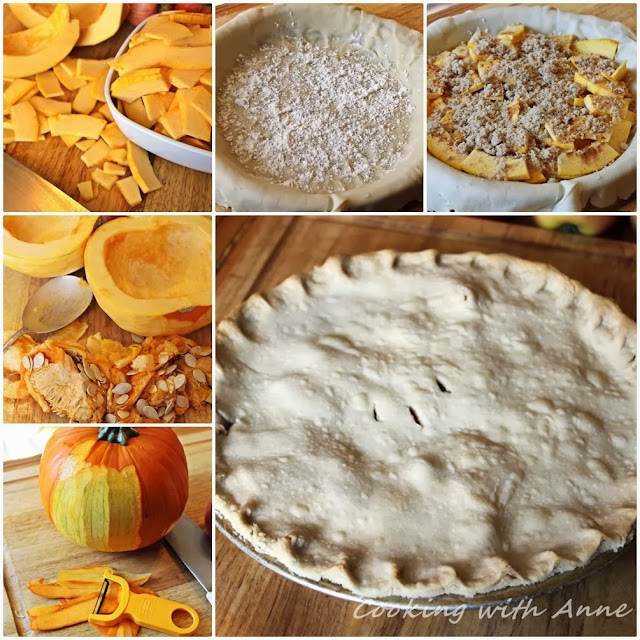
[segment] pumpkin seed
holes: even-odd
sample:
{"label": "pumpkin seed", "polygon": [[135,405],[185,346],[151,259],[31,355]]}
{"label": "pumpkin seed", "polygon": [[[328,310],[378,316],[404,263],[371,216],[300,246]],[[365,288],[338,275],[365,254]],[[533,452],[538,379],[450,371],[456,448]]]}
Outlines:
{"label": "pumpkin seed", "polygon": [[156,420],[159,418],[157,411],[152,407],[147,405],[143,409],[143,413],[145,417],[149,419]]}
{"label": "pumpkin seed", "polygon": [[165,353],[161,353],[158,358],[158,363],[161,365],[165,364],[170,358],[170,356],[169,355]]}
{"label": "pumpkin seed", "polygon": [[192,373],[194,378],[194,379],[203,384],[206,383],[206,376],[204,372],[202,370],[198,369],[194,369]]}
{"label": "pumpkin seed", "polygon": [[174,379],[172,378],[168,378],[167,381],[168,389],[169,393],[173,393],[175,390]]}
{"label": "pumpkin seed", "polygon": [[164,380],[159,380],[157,383],[157,388],[164,392],[168,392],[169,389],[168,388],[167,382]]}
{"label": "pumpkin seed", "polygon": [[117,420],[115,415],[110,413],[106,413],[108,414],[105,414],[105,422],[110,423],[115,423]]}
{"label": "pumpkin seed", "polygon": [[197,365],[197,359],[195,356],[190,353],[189,353],[184,356],[184,360],[188,367],[195,368]]}
{"label": "pumpkin seed", "polygon": [[83,369],[85,373],[91,380],[95,381],[95,375],[92,368],[91,364],[87,362],[83,358],[82,363]]}
{"label": "pumpkin seed", "polygon": [[99,393],[98,393],[95,398],[96,401],[99,406],[103,405],[105,400],[103,395]]}
{"label": "pumpkin seed", "polygon": [[100,369],[95,364],[91,364],[91,368],[93,373],[94,373],[94,379],[102,383],[105,382],[105,378]]}
{"label": "pumpkin seed", "polygon": [[94,383],[89,383],[86,389],[86,393],[91,397],[95,397],[98,393],[98,386]]}
{"label": "pumpkin seed", "polygon": [[168,413],[171,411],[174,405],[174,400],[172,399],[166,403],[166,411],[164,412]]}
{"label": "pumpkin seed", "polygon": [[126,376],[131,376],[135,375],[140,372],[139,371],[131,369],[126,374]]}
{"label": "pumpkin seed", "polygon": [[38,352],[33,359],[33,367],[34,369],[39,368],[43,366],[45,358],[43,353],[42,352]]}
{"label": "pumpkin seed", "polygon": [[179,374],[173,379],[175,390],[179,389],[185,384],[186,380],[186,376],[183,374]]}
{"label": "pumpkin seed", "polygon": [[141,343],[145,340],[145,337],[139,335],[134,333],[131,333],[132,340],[136,343],[140,344]]}
{"label": "pumpkin seed", "polygon": [[163,419],[165,422],[169,422],[176,417],[174,412],[169,412],[171,413],[165,413],[164,417],[163,415]]}
{"label": "pumpkin seed", "polygon": [[148,405],[147,404],[145,400],[143,398],[139,398],[136,403],[136,409],[140,415],[144,413],[144,407]]}
{"label": "pumpkin seed", "polygon": [[174,372],[177,367],[177,364],[172,364],[172,365],[166,368],[165,373],[168,375]]}
{"label": "pumpkin seed", "polygon": [[165,375],[166,371],[165,369],[160,369],[162,370],[157,371],[157,375],[160,376]]}
{"label": "pumpkin seed", "polygon": [[26,370],[31,371],[33,367],[33,363],[30,357],[26,356],[24,356],[22,360],[22,364],[23,366]]}
{"label": "pumpkin seed", "polygon": [[126,394],[127,394],[131,391],[132,387],[132,385],[127,382],[121,382],[120,384],[116,385],[113,389],[113,393],[117,395]]}
{"label": "pumpkin seed", "polygon": [[182,395],[178,395],[175,402],[178,407],[183,408],[187,407],[189,404],[188,398]]}
{"label": "pumpkin seed", "polygon": [[190,353],[196,356],[202,357],[207,356],[211,354],[211,348],[200,346],[195,346],[190,349]]}
{"label": "pumpkin seed", "polygon": [[130,414],[130,412],[125,410],[118,410],[117,412],[117,416],[122,419],[123,419],[127,418]]}
{"label": "pumpkin seed", "polygon": [[166,410],[166,407],[164,406],[160,406],[157,411],[158,417],[162,417],[164,414]]}
{"label": "pumpkin seed", "polygon": [[129,398],[129,396],[128,394],[124,394],[117,397],[115,401],[117,403],[115,404],[121,405],[126,403]]}

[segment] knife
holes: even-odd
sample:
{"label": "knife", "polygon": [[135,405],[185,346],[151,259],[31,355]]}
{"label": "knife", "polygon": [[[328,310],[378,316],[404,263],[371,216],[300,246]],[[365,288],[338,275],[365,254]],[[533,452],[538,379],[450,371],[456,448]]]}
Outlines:
{"label": "knife", "polygon": [[212,541],[201,528],[194,523],[187,515],[183,514],[174,527],[165,537],[166,540],[182,562],[190,571],[205,590],[207,599],[213,605],[212,588]]}

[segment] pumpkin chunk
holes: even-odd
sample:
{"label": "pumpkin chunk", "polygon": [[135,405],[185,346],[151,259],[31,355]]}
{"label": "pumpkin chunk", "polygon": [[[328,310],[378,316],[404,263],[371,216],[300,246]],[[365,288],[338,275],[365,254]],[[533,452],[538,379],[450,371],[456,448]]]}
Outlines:
{"label": "pumpkin chunk", "polygon": [[71,114],[72,109],[72,105],[67,102],[46,98],[39,96],[33,96],[29,101],[33,107],[47,117],[51,117],[62,114]]}
{"label": "pumpkin chunk", "polygon": [[132,176],[129,176],[125,178],[117,181],[116,184],[127,202],[131,207],[141,203],[142,200],[138,186]]}
{"label": "pumpkin chunk", "polygon": [[91,113],[95,107],[97,100],[91,96],[91,85],[88,84],[78,89],[78,90],[72,104],[74,112],[87,115]]}
{"label": "pumpkin chunk", "polygon": [[109,64],[121,74],[125,74],[136,70],[163,66],[178,69],[206,69],[212,66],[212,46],[192,47],[167,46],[161,41],[144,42],[130,50]]}
{"label": "pumpkin chunk", "polygon": [[76,66],[75,76],[85,80],[94,80],[104,73],[106,71],[107,73],[109,68],[107,60],[85,59],[81,58],[77,59]]}
{"label": "pumpkin chunk", "polygon": [[143,69],[124,74],[115,80],[111,86],[111,95],[122,100],[129,103],[145,95],[161,91],[165,91],[170,88],[170,84],[165,78],[160,68],[154,68],[150,69]]}
{"label": "pumpkin chunk", "polygon": [[28,141],[33,142],[38,140],[39,136],[39,124],[35,109],[29,102],[21,102],[12,106],[10,110],[11,120],[14,126],[14,141]]}
{"label": "pumpkin chunk", "polygon": [[127,161],[132,174],[137,184],[144,193],[148,193],[162,187],[162,183],[156,177],[150,162],[146,151],[128,139],[126,144],[127,150]]}
{"label": "pumpkin chunk", "polygon": [[77,184],[77,187],[82,197],[86,200],[90,200],[94,198],[96,194],[95,194],[92,181],[88,180],[89,181],[84,181]]}
{"label": "pumpkin chunk", "polygon": [[53,71],[51,70],[36,75],[36,82],[40,93],[46,98],[53,98],[63,96],[65,92],[64,91]]}
{"label": "pumpkin chunk", "polygon": [[108,191],[110,190],[118,179],[118,175],[107,174],[101,168],[96,168],[91,174],[92,180],[104,188]]}
{"label": "pumpkin chunk", "polygon": [[104,140],[100,139],[85,152],[81,157],[81,159],[87,167],[92,167],[105,161],[109,152],[109,147]]}
{"label": "pumpkin chunk", "polygon": [[119,128],[115,122],[107,124],[101,133],[101,137],[106,141],[110,148],[122,148],[126,146],[127,139]]}
{"label": "pumpkin chunk", "polygon": [[103,170],[106,174],[120,176],[124,176],[126,173],[126,167],[113,163],[106,161],[103,166]]}
{"label": "pumpkin chunk", "polygon": [[15,104],[29,93],[36,85],[35,81],[19,78],[12,81],[4,91],[3,97],[4,113],[8,113],[11,106]]}
{"label": "pumpkin chunk", "polygon": [[106,125],[105,121],[87,115],[77,114],[61,115],[50,119],[51,135],[76,135],[97,140],[100,136],[100,134]]}

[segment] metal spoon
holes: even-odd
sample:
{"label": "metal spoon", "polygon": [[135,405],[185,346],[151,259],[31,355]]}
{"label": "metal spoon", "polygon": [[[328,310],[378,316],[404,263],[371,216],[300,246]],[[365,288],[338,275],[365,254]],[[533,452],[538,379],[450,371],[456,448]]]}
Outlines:
{"label": "metal spoon", "polygon": [[93,298],[92,292],[88,284],[84,279],[71,275],[66,275],[49,280],[30,297],[23,312],[21,329],[10,338],[8,342],[4,344],[3,351],[9,347],[22,335],[26,333],[48,333],[60,329],[78,318],[89,306]]}

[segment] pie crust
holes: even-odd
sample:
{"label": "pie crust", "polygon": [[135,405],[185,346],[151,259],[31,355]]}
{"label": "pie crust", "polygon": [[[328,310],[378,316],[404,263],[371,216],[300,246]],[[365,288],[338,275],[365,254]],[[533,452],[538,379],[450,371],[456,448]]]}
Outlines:
{"label": "pie crust", "polygon": [[365,596],[426,596],[481,593],[508,586],[532,583],[587,563],[594,554],[623,547],[636,519],[635,481],[635,324],[612,302],[594,294],[551,267],[503,255],[386,252],[331,259],[306,274],[291,277],[264,295],[253,295],[217,326],[217,406],[218,421],[216,510],[255,548],[276,558],[296,574],[316,580],[327,579]]}
{"label": "pie crust", "polygon": [[344,191],[310,193],[299,188],[276,183],[252,173],[239,162],[222,132],[218,113],[216,131],[216,202],[235,211],[299,211],[397,210],[409,201],[422,199],[424,116],[424,55],[422,34],[391,20],[379,18],[346,4],[277,4],[246,10],[216,30],[216,92],[219,104],[221,89],[238,64],[239,56],[247,57],[264,45],[300,40],[332,48],[349,48],[364,52],[388,67],[406,88],[413,110],[407,121],[407,142],[403,156],[395,166],[372,181],[358,183]]}
{"label": "pie crust", "polygon": [[[427,154],[427,211],[459,212],[486,211],[490,212],[509,211],[581,211],[589,201],[597,207],[606,207],[615,203],[618,198],[627,199],[636,189],[637,149],[637,134],[634,130],[627,149],[610,165],[595,173],[555,183],[529,184],[489,180],[466,174],[451,167]],[[631,94],[637,97],[637,46],[635,34],[624,25],[591,16],[568,13],[544,6],[514,6],[476,11],[469,11],[451,18],[442,18],[427,28],[427,54],[432,55],[454,47],[470,38],[477,29],[496,34],[508,24],[523,23],[531,30],[550,35],[571,33],[579,39],[608,38],[619,42],[616,59],[628,61],[629,72],[627,80]]]}

